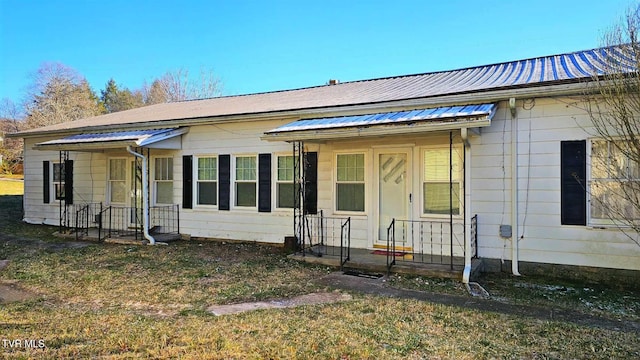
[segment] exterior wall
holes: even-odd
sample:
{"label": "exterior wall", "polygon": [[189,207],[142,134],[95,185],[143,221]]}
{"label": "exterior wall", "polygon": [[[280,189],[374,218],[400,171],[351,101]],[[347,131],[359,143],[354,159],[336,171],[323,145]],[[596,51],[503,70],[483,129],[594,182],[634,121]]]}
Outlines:
{"label": "exterior wall", "polygon": [[[525,262],[640,270],[640,248],[617,229],[590,226],[560,225],[560,142],[567,140],[591,139],[588,115],[580,108],[581,100],[572,98],[539,98],[534,100],[517,100],[518,186],[518,215],[517,232],[519,260]],[[353,247],[371,248],[377,235],[377,214],[374,155],[381,150],[406,149],[411,152],[412,164],[411,173],[412,211],[415,219],[430,220],[421,216],[421,149],[436,144],[448,146],[448,133],[433,133],[411,136],[395,136],[306,143],[305,151],[318,151],[318,208],[327,216],[352,217],[351,235]],[[490,127],[482,128],[481,134],[470,137],[468,173],[471,179],[468,205],[471,215],[478,214],[478,255],[483,258],[512,260],[512,239],[499,237],[500,224],[511,224],[512,168],[511,147],[512,119],[507,103],[502,101]],[[182,155],[245,155],[272,154],[272,171],[275,171],[276,155],[291,155],[292,145],[284,142],[269,142],[259,139],[263,132],[288,123],[289,119],[193,126],[182,138],[182,150],[151,150],[151,165],[155,156],[172,156],[174,167],[174,203],[182,204]],[[180,209],[180,232],[196,237],[243,240],[273,243],[283,243],[285,237],[293,235],[293,209],[273,209],[268,213],[233,206],[234,195],[232,190],[230,211],[200,206],[194,202],[193,209]],[[59,202],[43,204],[42,161],[57,162],[59,152],[31,150],[32,146],[49,138],[25,140],[25,222],[57,225],[59,220]],[[335,210],[335,193],[336,153],[361,152],[365,154],[365,211],[361,213],[342,213]],[[123,150],[119,152],[97,153],[69,152],[74,164],[75,202],[105,202],[107,195],[106,175],[108,158],[112,156],[130,156]],[[275,198],[275,184],[272,184],[272,198]],[[461,141],[458,132],[456,142]],[[463,221],[456,217],[456,223]]]}
{"label": "exterior wall", "polygon": [[[285,236],[293,236],[293,209],[276,209],[272,206],[272,212],[260,212],[256,209],[243,209],[235,208],[233,204],[234,195],[232,189],[231,200],[231,209],[227,211],[215,208],[198,206],[194,200],[193,209],[181,209],[180,224],[181,232],[196,237],[242,240],[275,243],[283,243]],[[229,154],[233,157],[237,155],[257,155],[261,153],[271,153],[275,155],[292,155],[292,145],[285,143],[272,143],[260,140],[260,136],[266,131],[282,125],[288,122],[284,120],[221,124],[190,127],[190,132],[182,136],[182,151],[174,157],[174,198],[176,203],[182,204],[182,155],[214,155]],[[276,161],[272,158],[272,169]]]}
{"label": "exterior wall", "polygon": [[[519,261],[640,270],[640,247],[615,228],[602,229],[590,226],[561,225],[560,188],[560,142],[567,140],[587,140],[593,137],[588,115],[581,107],[581,100],[573,98],[540,98],[530,101],[517,100],[518,142],[518,230]],[[511,114],[505,102],[501,102],[500,107],[493,120],[491,127],[482,129],[481,136],[471,138],[471,163],[472,171],[471,194],[472,214],[478,214],[478,241],[480,257],[511,260],[511,240],[499,237],[499,224],[511,224]]]}
{"label": "exterior wall", "polygon": [[[43,202],[43,161],[49,161],[53,163],[59,162],[59,151],[41,151],[32,149],[34,144],[46,141],[53,138],[39,138],[37,139],[25,139],[25,146],[24,169],[25,173],[24,210],[25,214],[24,221],[35,224],[59,225],[60,219],[60,203],[54,199],[53,190],[51,194],[51,201],[48,205]],[[102,153],[69,152],[69,159],[74,161],[74,202],[79,203],[100,202],[104,201],[106,181],[106,156]]]}

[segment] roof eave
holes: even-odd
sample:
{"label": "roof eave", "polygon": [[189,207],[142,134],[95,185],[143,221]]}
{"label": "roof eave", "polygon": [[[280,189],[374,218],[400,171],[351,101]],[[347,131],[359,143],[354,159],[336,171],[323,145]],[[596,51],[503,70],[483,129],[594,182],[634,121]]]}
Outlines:
{"label": "roof eave", "polygon": [[320,141],[361,137],[398,135],[410,133],[412,134],[430,132],[454,130],[464,128],[476,128],[490,126],[492,119],[488,116],[482,116],[480,117],[473,117],[455,118],[454,121],[422,121],[410,122],[399,124],[390,124],[366,126],[346,127],[339,127],[327,129],[316,129],[292,131],[276,133],[267,133],[261,136],[261,140],[272,141]]}

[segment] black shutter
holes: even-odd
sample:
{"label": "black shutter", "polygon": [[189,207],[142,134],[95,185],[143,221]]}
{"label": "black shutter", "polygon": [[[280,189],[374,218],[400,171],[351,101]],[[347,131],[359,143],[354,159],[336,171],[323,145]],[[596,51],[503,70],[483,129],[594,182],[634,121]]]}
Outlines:
{"label": "black shutter", "polygon": [[73,160],[66,160],[64,163],[64,177],[65,203],[68,204],[73,204]]}
{"label": "black shutter", "polygon": [[579,141],[561,141],[561,224],[566,225],[586,225],[586,140]]}
{"label": "black shutter", "polygon": [[183,155],[183,190],[182,197],[183,195],[183,200],[182,209],[193,209],[193,155]]}
{"label": "black shutter", "polygon": [[43,203],[47,204],[51,202],[50,197],[50,162],[48,161],[43,161]]}
{"label": "black shutter", "polygon": [[309,214],[317,214],[317,178],[318,174],[317,165],[317,152],[309,152],[305,154],[305,170],[305,186],[304,213]]}
{"label": "black shutter", "polygon": [[230,210],[230,176],[231,172],[230,155],[219,155],[219,162],[219,201],[218,210]]}
{"label": "black shutter", "polygon": [[270,212],[271,210],[271,154],[267,153],[259,154],[258,161],[258,211],[261,212]]}

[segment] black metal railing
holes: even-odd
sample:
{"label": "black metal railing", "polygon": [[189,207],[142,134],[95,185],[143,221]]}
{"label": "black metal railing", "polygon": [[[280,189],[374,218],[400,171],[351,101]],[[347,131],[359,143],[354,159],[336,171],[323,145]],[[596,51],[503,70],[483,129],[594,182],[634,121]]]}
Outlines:
{"label": "black metal railing", "polygon": [[97,228],[97,224],[95,221],[95,215],[99,213],[102,205],[102,203],[81,203],[77,204],[69,204],[65,206],[62,215],[64,219],[60,221],[59,233],[74,234],[77,240],[89,234],[89,228]]}
{"label": "black metal railing", "polygon": [[[464,264],[465,249],[464,232],[464,224],[455,222],[452,225],[448,219],[423,221],[424,220],[409,220],[393,219],[387,230],[387,266],[389,272],[391,267],[399,262],[408,262],[449,265],[451,266]],[[472,251],[475,246],[472,240]],[[472,228],[474,227],[472,218]]]}
{"label": "black metal railing", "polygon": [[149,232],[152,234],[179,234],[179,205],[174,203],[173,205],[161,206],[155,206],[150,208],[150,228]]}
{"label": "black metal railing", "polygon": [[386,259],[387,273],[389,276],[392,265],[395,265],[395,251],[396,247],[395,242],[395,219],[392,219],[391,223],[387,229],[387,250]]}
{"label": "black metal railing", "polygon": [[80,204],[74,205],[74,211],[72,213],[74,217],[73,222],[75,230],[75,236],[77,240],[89,235],[89,228],[96,228],[99,226],[96,215],[100,213],[102,207],[102,203],[88,203],[86,204]]}
{"label": "black metal railing", "polygon": [[341,256],[341,263],[350,259],[351,235],[351,224],[350,217],[344,217],[324,216],[321,210],[317,214],[306,214],[303,221],[305,234],[304,235],[305,240],[302,244],[301,253],[304,257],[307,253],[319,256],[326,255],[337,256]]}
{"label": "black metal railing", "polygon": [[[141,208],[135,207],[108,206],[102,209],[96,219],[99,224],[98,229],[98,238],[101,242],[107,238],[116,237],[132,237],[137,240],[141,240],[144,238],[143,229],[143,212]],[[149,231],[151,235],[160,234],[179,234],[179,206],[178,204],[163,206],[154,206],[149,209]]]}
{"label": "black metal railing", "polygon": [[341,239],[340,244],[340,267],[342,271],[344,266],[350,259],[351,239],[350,235],[351,231],[351,219],[349,216],[342,224],[340,234]]}

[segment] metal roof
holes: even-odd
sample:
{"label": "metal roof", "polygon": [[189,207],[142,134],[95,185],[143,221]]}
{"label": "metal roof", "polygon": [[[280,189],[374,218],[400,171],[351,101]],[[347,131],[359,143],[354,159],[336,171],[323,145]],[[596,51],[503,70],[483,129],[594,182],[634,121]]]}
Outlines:
{"label": "metal roof", "polygon": [[171,103],[159,104],[53,125],[43,128],[23,131],[20,135],[41,134],[53,131],[89,131],[93,128],[124,127],[144,125],[162,127],[162,122],[172,121],[187,125],[193,119],[239,116],[246,118],[263,114],[271,114],[299,116],[303,113],[311,117],[338,107],[359,105],[382,104],[406,100],[435,98],[452,95],[478,93],[479,102],[491,100],[482,98],[481,93],[490,91],[529,88],[545,85],[577,83],[594,75],[617,71],[629,71],[635,68],[632,62],[633,56],[626,47],[596,49],[453,70],[348,82],[299,89]]}
{"label": "metal roof", "polygon": [[187,132],[187,128],[171,128],[167,129],[142,130],[100,133],[88,133],[73,135],[36,144],[33,148],[40,149],[62,150],[69,149],[73,149],[77,146],[87,147],[89,144],[93,148],[103,149],[103,148],[131,146],[144,147],[179,136]]}
{"label": "metal roof", "polygon": [[403,124],[421,121],[445,120],[450,121],[454,119],[475,117],[491,119],[497,107],[495,104],[482,104],[478,105],[454,106],[408,111],[392,112],[361,115],[324,118],[295,121],[266,132],[265,134],[271,134],[296,131],[338,128],[382,125]]}
{"label": "metal roof", "polygon": [[314,119],[295,121],[264,133],[262,139],[272,141],[321,141],[334,139],[374,136],[412,134],[468,128],[476,128],[489,126],[497,108],[497,104],[479,104],[481,105],[451,106],[409,111],[390,112],[382,113]]}

